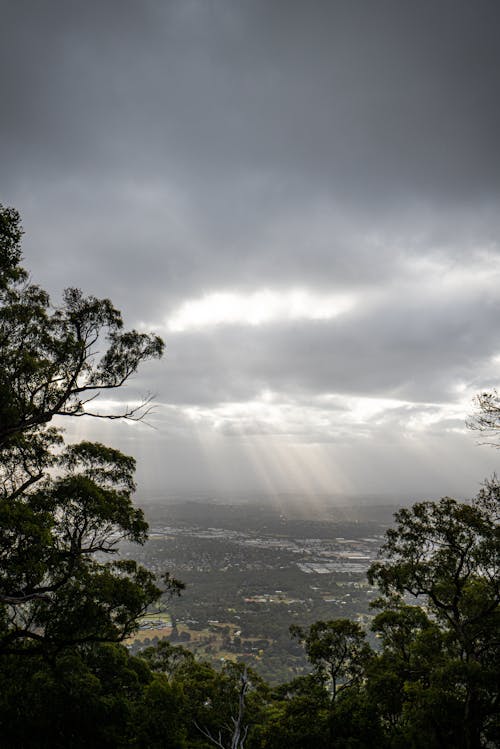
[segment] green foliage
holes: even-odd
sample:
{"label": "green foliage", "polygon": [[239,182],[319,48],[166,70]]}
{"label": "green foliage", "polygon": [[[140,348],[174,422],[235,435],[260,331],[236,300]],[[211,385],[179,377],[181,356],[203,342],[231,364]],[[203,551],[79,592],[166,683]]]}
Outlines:
{"label": "green foliage", "polygon": [[330,734],[330,747],[337,749],[371,749],[375,747],[379,749],[385,749],[388,744],[380,719],[380,715],[376,705],[371,699],[366,690],[358,687],[354,687],[341,693],[330,714],[329,730]]}
{"label": "green foliage", "polygon": [[439,503],[423,502],[396,513],[397,527],[387,531],[386,540],[381,552],[386,561],[374,563],[369,572],[370,582],[376,582],[384,593],[408,594],[425,597],[432,613],[442,625],[452,630],[464,653],[471,655],[481,647],[481,641],[498,609],[500,597],[500,540],[492,509],[496,506],[497,518],[500,495],[500,486],[493,482],[488,485],[472,504],[462,504],[450,498],[444,498]]}
{"label": "green foliage", "polygon": [[[396,514],[397,526],[387,531],[385,543],[380,553],[384,560],[373,564],[368,573],[370,581],[377,583],[386,597],[376,604],[383,609],[374,619],[373,628],[382,637],[383,651],[371,673],[368,686],[381,709],[387,726],[392,725],[401,737],[402,745],[452,748],[485,746],[496,730],[495,721],[498,699],[499,610],[500,590],[499,582],[500,540],[498,523],[500,486],[494,479],[487,483],[476,499],[468,505],[446,497],[438,502],[419,503]],[[405,604],[403,595],[423,600],[426,610]],[[385,690],[379,688],[385,682]]]}
{"label": "green foliage", "polygon": [[194,657],[192,653],[181,646],[174,646],[167,640],[161,640],[156,647],[149,647],[141,652],[140,657],[145,660],[152,671],[163,674],[169,680],[175,678],[178,673],[182,673],[189,670],[194,665]]}
{"label": "green foliage", "polygon": [[26,272],[20,267],[21,251],[20,246],[21,238],[23,233],[19,214],[14,208],[5,208],[0,205],[0,295],[4,292],[10,282],[18,282],[26,278]]}
{"label": "green foliage", "polygon": [[141,659],[131,657],[123,647],[112,645],[103,645],[85,649],[68,649],[52,662],[34,656],[30,659],[5,656],[0,673],[0,723],[2,727],[2,747],[9,749],[67,749],[67,747],[105,749],[132,747],[143,749],[182,749],[185,745],[182,715],[184,699],[179,687],[172,687],[161,677],[152,673]]}
{"label": "green foliage", "polygon": [[[91,415],[103,418],[140,418],[141,409],[105,415],[93,409],[102,391],[119,388],[143,361],[161,356],[163,344],[158,337],[133,331],[124,333],[121,315],[109,301],[83,296],[78,289],[67,289],[61,306],[53,307],[46,292],[31,283],[20,264],[22,231],[17,211],[0,206],[0,521],[0,654],[54,653],[75,643],[119,641],[134,629],[139,615],[162,593],[151,573],[132,562],[112,561],[122,538],[142,545],[147,538],[147,526],[142,513],[133,506],[135,460],[99,443],[85,442],[64,446],[61,429],[50,424],[55,417]],[[167,578],[163,586],[172,593],[180,590],[177,581]]]}
{"label": "green foliage", "polygon": [[[103,390],[120,388],[144,360],[161,357],[164,343],[156,336],[135,331],[124,331],[121,315],[108,299],[99,300],[91,296],[85,297],[80,290],[72,288],[65,291],[62,305],[53,308],[47,293],[35,285],[26,282],[27,274],[19,264],[21,253],[19,242],[22,234],[19,216],[16,211],[0,206],[0,447],[8,447],[13,436],[48,423],[57,415],[81,416],[88,413],[97,417],[104,414],[91,410],[91,405]],[[106,415],[105,418],[137,417],[141,410],[126,410],[122,413]],[[104,344],[104,351],[99,355],[99,350]]]}
{"label": "green foliage", "polygon": [[207,664],[194,662],[186,665],[177,673],[177,680],[182,686],[187,699],[187,709],[186,716],[189,720],[190,728],[188,735],[192,747],[218,746],[222,749],[241,749],[248,744],[252,745],[254,727],[263,721],[262,711],[266,701],[268,689],[264,682],[253,671],[242,664],[226,662],[219,672]]}
{"label": "green foliage", "polygon": [[475,410],[468,422],[469,428],[479,431],[485,434],[492,440],[491,444],[498,447],[498,443],[500,428],[500,395],[496,389],[489,391],[484,391],[478,394],[474,399],[475,405]]}
{"label": "green foliage", "polygon": [[296,626],[290,627],[291,635],[304,642],[306,653],[318,676],[327,682],[333,703],[342,691],[356,684],[362,679],[366,666],[372,655],[372,651],[366,640],[366,635],[359,624],[348,619],[337,619],[326,622],[319,621],[310,626],[307,630]]}
{"label": "green foliage", "polygon": [[329,729],[330,700],[322,680],[316,676],[308,675],[281,686],[275,690],[265,712],[263,721],[256,731],[258,740],[256,745],[265,749],[326,749],[330,746]]}
{"label": "green foliage", "polygon": [[378,585],[383,596],[372,604],[379,610],[372,622],[372,629],[381,644],[378,652],[371,651],[359,624],[345,619],[314,623],[309,628],[291,627],[292,635],[302,641],[315,674],[329,689],[331,698],[328,722],[330,747],[362,747],[475,749],[497,745],[498,738],[499,589],[500,536],[498,527],[500,487],[494,476],[469,505],[446,497],[438,502],[422,502],[396,513],[396,525],[386,532],[386,540],[380,551],[381,560],[372,565],[368,574],[370,582]]}

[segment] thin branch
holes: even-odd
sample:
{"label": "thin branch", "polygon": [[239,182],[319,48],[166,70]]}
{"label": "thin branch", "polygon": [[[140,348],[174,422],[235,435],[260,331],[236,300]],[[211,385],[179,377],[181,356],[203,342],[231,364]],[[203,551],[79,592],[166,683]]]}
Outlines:
{"label": "thin branch", "polygon": [[9,501],[14,499],[25,492],[31,485],[39,481],[44,476],[43,472],[33,475],[27,480],[19,487],[12,492],[9,496]]}
{"label": "thin branch", "polygon": [[192,721],[197,729],[198,730],[216,746],[217,746],[221,749],[226,749],[222,743],[222,738],[220,730],[218,739],[214,737],[208,729],[205,729],[201,726],[195,721]]}

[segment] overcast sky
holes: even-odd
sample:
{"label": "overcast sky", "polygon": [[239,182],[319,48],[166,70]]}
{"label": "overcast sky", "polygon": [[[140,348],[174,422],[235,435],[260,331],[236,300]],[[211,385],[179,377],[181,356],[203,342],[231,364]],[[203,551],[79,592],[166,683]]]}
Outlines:
{"label": "overcast sky", "polygon": [[114,300],[128,325],[156,330],[166,339],[165,359],[146,366],[120,397],[131,400],[152,391],[158,404],[148,426],[84,421],[68,427],[68,436],[107,440],[138,457],[141,492],[163,496],[181,490],[202,492],[399,493],[406,497],[472,494],[499,463],[500,453],[483,446],[463,426],[474,392],[500,384],[500,4],[494,0],[177,0],[0,0],[0,202],[20,209],[25,229],[24,258],[34,280],[50,290],[56,302],[67,285]]}

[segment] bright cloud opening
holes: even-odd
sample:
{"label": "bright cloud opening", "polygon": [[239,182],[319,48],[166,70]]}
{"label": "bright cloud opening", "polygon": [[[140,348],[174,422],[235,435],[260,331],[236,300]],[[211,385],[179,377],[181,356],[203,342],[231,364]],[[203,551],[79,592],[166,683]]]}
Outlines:
{"label": "bright cloud opening", "polygon": [[312,293],[301,288],[283,292],[268,290],[258,290],[250,294],[227,292],[220,292],[207,294],[200,298],[186,301],[177,308],[167,321],[167,327],[170,332],[182,332],[190,329],[229,324],[243,324],[255,326],[282,320],[328,320],[348,311],[354,306],[355,300],[352,295],[342,294],[328,295]]}
{"label": "bright cloud opening", "polygon": [[227,435],[244,437],[272,435],[296,442],[310,443],[335,441],[340,437],[341,441],[364,437],[372,437],[381,430],[395,431],[409,435],[422,435],[426,430],[438,427],[444,431],[457,430],[456,424],[464,422],[467,412],[467,403],[461,402],[452,404],[434,403],[417,403],[395,399],[382,398],[348,397],[333,395],[312,399],[310,403],[283,399],[276,393],[265,391],[252,401],[225,403],[210,407],[193,406],[182,409],[190,422]]}

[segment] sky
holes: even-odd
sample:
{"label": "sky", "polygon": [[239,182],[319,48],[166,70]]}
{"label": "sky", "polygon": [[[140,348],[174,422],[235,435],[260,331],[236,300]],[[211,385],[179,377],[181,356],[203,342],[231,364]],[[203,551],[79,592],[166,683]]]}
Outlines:
{"label": "sky", "polygon": [[389,494],[414,499],[472,495],[499,464],[500,452],[478,444],[479,436],[464,427],[475,393],[500,384],[500,7],[496,0],[115,0],[0,0],[0,201],[21,211],[25,230],[24,261],[34,281],[49,289],[56,304],[66,286],[114,300],[128,326],[155,331],[167,342],[164,360],[146,364],[127,387],[101,403],[104,412],[153,393],[156,407],[144,425],[84,419],[66,425],[68,439],[89,438],[111,443],[138,458],[139,492],[160,498],[179,492],[332,495]]}

